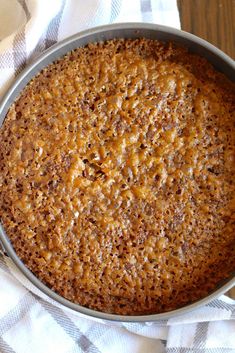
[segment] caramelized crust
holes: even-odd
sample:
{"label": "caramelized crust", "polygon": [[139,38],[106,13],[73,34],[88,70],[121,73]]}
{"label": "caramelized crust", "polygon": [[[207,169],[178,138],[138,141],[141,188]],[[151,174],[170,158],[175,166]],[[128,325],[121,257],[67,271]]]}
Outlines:
{"label": "caramelized crust", "polygon": [[235,215],[235,187],[234,174],[235,144],[234,85],[214,69],[206,60],[173,45],[145,39],[132,40],[114,40],[103,43],[96,43],[73,51],[44,69],[30,82],[10,109],[0,132],[0,192],[1,219],[18,255],[32,272],[52,289],[71,301],[104,312],[133,315],[162,312],[177,308],[205,296],[235,269]]}

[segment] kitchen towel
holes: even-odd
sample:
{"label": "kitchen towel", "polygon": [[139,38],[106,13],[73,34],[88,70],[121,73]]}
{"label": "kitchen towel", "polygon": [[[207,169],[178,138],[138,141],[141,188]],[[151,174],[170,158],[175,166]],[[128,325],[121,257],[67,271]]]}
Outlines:
{"label": "kitchen towel", "polygon": [[0,95],[4,92],[20,71],[37,56],[46,49],[57,42],[69,36],[85,29],[100,25],[116,22],[139,22],[144,21],[167,25],[179,28],[180,24],[176,1],[174,0],[73,0],[0,0]]}
{"label": "kitchen towel", "polygon": [[[45,353],[53,351],[60,353],[75,352],[100,353],[151,353],[155,352],[184,353],[188,352],[209,353],[230,353],[235,352],[235,301],[224,296],[193,312],[167,320],[163,320],[155,323],[118,323],[89,318],[81,314],[75,313],[53,301],[37,289],[21,274],[8,257],[3,254],[0,257],[0,353]],[[179,17],[176,0],[13,0],[0,0],[0,95],[4,94],[7,88],[22,69],[48,47],[72,34],[85,29],[99,25],[116,22],[151,22],[180,28]]]}
{"label": "kitchen towel", "polygon": [[192,312],[166,320],[156,322],[134,323],[120,323],[91,318],[68,309],[48,297],[32,284],[24,276],[6,256],[1,256],[0,261],[0,353],[48,353],[53,350],[57,353],[83,352],[90,353],[179,353],[230,353],[235,352],[235,301],[227,297],[223,296]]}

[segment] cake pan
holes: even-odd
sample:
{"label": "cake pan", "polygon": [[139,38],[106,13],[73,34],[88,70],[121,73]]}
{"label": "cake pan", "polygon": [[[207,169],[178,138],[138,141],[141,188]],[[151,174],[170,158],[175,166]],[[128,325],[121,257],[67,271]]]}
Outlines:
{"label": "cake pan", "polygon": [[[1,101],[0,106],[0,126],[1,126],[10,106],[15,100],[25,86],[39,71],[52,62],[75,48],[83,46],[88,43],[107,40],[117,38],[138,38],[142,37],[164,41],[170,41],[175,42],[187,47],[190,51],[200,55],[208,59],[216,69],[222,72],[235,82],[235,64],[233,60],[219,49],[204,40],[186,32],[168,27],[153,24],[141,23],[122,23],[102,26],[87,30],[74,35],[64,40],[45,51],[38,59],[27,67],[18,77]],[[27,277],[29,281],[45,294],[66,307],[80,313],[100,319],[129,322],[134,322],[155,321],[165,319],[192,311],[216,298],[227,291],[235,285],[235,272],[227,279],[221,282],[214,291],[205,297],[195,302],[178,309],[163,313],[133,316],[110,314],[97,311],[78,305],[67,300],[53,291],[40,281],[23,263],[16,254],[6,233],[0,224],[0,241],[5,252],[12,260],[21,272]]]}

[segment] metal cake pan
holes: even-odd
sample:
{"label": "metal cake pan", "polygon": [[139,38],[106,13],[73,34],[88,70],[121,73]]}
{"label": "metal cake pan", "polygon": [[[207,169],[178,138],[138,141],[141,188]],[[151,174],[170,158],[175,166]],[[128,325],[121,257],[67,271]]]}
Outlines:
{"label": "metal cake pan", "polygon": [[[107,40],[115,38],[138,38],[142,37],[175,42],[187,47],[190,51],[200,55],[208,59],[216,69],[224,73],[231,80],[235,82],[235,64],[233,60],[219,49],[204,40],[186,32],[168,27],[153,24],[141,23],[122,23],[102,26],[87,30],[74,35],[60,42],[47,50],[34,62],[27,67],[17,78],[1,101],[0,106],[0,126],[1,126],[9,108],[29,81],[44,67],[73,49],[86,45],[87,43]],[[6,233],[0,224],[0,241],[5,251],[19,269],[28,279],[33,284],[45,294],[66,307],[80,313],[97,318],[116,321],[133,322],[156,321],[187,313],[198,308],[216,298],[230,289],[235,285],[235,273],[232,274],[231,278],[225,280],[220,283],[215,290],[204,298],[178,309],[163,313],[147,315],[132,316],[109,314],[87,308],[71,302],[67,300],[53,291],[40,281],[23,263],[16,254]]]}

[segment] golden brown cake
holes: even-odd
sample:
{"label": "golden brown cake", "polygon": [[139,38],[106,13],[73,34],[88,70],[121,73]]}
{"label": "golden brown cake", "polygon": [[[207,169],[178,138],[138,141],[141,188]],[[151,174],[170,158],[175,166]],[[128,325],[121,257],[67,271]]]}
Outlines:
{"label": "golden brown cake", "polygon": [[235,119],[234,110],[235,86],[202,58],[173,45],[145,39],[125,40],[120,39],[90,45],[73,51],[47,67],[30,82],[10,109],[0,133],[0,152],[1,218],[6,231],[18,255],[34,274],[56,292],[75,303],[105,312],[123,314],[144,314],[168,311],[199,299],[212,290],[235,269]]}

